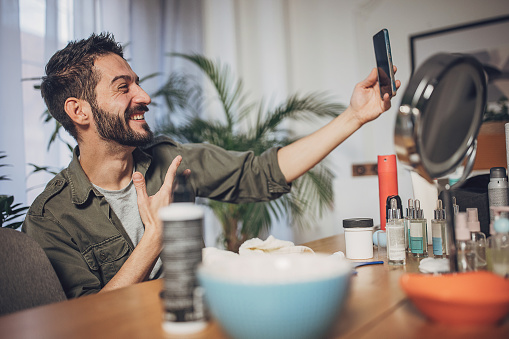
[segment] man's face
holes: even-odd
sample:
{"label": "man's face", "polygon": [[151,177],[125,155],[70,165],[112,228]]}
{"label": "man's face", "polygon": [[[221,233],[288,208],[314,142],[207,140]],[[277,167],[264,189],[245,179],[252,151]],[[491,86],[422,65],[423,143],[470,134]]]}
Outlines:
{"label": "man's face", "polygon": [[122,145],[129,146],[142,146],[151,142],[153,138],[153,134],[145,120],[144,115],[148,110],[147,106],[151,101],[147,93],[141,89],[137,75],[133,72],[125,60],[115,54],[111,54],[98,58],[95,63],[96,70],[100,76],[100,80],[96,88],[96,102],[90,103],[98,134],[104,139],[114,141]]}

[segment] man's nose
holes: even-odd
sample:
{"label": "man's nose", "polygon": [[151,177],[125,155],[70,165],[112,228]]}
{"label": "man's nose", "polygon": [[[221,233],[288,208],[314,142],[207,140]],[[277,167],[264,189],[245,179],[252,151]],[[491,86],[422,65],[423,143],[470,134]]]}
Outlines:
{"label": "man's nose", "polygon": [[151,99],[149,95],[138,85],[136,85],[136,94],[134,97],[133,101],[137,104],[149,105],[151,103]]}

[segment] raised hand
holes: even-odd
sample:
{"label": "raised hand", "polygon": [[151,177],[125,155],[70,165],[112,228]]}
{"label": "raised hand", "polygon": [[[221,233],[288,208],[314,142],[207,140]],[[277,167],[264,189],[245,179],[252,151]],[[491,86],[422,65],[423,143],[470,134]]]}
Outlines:
{"label": "raised hand", "polygon": [[[377,74],[377,69],[373,68],[371,72],[366,79],[360,82],[356,85],[350,101],[350,107],[354,110],[356,118],[358,119],[361,124],[368,122],[375,119],[391,107],[391,99],[389,94],[385,94],[383,100],[380,98],[380,91]],[[398,89],[401,85],[400,80],[396,80],[396,86]],[[397,69],[394,65],[394,72],[396,73]]]}
{"label": "raised hand", "polygon": [[133,175],[133,181],[137,194],[138,206],[141,218],[145,226],[145,233],[149,233],[156,236],[157,239],[162,239],[162,226],[158,216],[159,209],[170,204],[172,201],[172,193],[177,170],[180,165],[182,160],[182,156],[177,156],[172,162],[167,171],[163,184],[159,190],[155,195],[149,197],[146,190],[146,183],[143,175],[139,172],[135,172]]}

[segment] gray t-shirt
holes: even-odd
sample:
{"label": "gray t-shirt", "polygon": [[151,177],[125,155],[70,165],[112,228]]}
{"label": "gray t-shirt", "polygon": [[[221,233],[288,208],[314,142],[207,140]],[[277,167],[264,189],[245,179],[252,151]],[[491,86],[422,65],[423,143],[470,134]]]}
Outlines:
{"label": "gray t-shirt", "polygon": [[[105,196],[105,198],[110,205],[114,212],[118,217],[131,240],[136,247],[144,233],[144,226],[139,213],[136,190],[132,180],[125,188],[118,190],[106,190],[94,184],[94,186],[99,192]],[[150,275],[150,279],[161,276],[162,263],[159,257]]]}

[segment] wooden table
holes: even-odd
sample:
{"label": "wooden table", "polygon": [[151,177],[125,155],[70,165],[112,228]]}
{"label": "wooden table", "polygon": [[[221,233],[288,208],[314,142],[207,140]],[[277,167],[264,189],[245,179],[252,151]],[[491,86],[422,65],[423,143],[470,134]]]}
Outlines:
{"label": "wooden table", "polygon": [[[159,294],[162,288],[162,280],[155,280],[101,294],[93,295],[18,312],[0,318],[0,338],[54,338],[177,338],[165,333],[161,328],[162,310]],[[351,290],[345,307],[337,322],[332,334],[332,338],[424,338],[428,339],[449,338],[509,338],[509,317],[501,325],[485,327],[451,327],[430,322],[414,308],[399,286],[399,277],[406,272],[417,272],[418,262],[410,260],[406,266],[392,267],[385,264],[359,267],[352,281]],[[303,244],[318,252],[331,253],[345,249],[343,234]],[[206,330],[195,335],[180,338],[228,338],[217,323],[212,321]]]}

